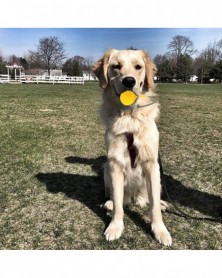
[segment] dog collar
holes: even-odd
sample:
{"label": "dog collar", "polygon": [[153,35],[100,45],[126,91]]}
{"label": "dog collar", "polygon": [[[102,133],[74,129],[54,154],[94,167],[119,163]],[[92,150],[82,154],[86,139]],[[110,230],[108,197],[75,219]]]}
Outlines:
{"label": "dog collar", "polygon": [[[156,96],[139,95],[135,93],[132,91],[128,90],[124,92],[123,92],[119,95],[120,101],[120,102],[125,106],[123,110],[125,111],[128,110],[134,110],[145,107],[149,106],[157,102],[157,96]],[[136,104],[136,101],[140,98],[147,98],[152,99],[152,102],[148,103],[149,104],[142,105]]]}
{"label": "dog collar", "polygon": [[[142,108],[153,105],[153,104],[157,103],[157,100],[155,100],[145,105],[143,105],[135,104],[128,107],[124,107],[124,108],[120,110],[125,111],[132,111]],[[154,98],[154,97],[155,96],[151,97]]]}

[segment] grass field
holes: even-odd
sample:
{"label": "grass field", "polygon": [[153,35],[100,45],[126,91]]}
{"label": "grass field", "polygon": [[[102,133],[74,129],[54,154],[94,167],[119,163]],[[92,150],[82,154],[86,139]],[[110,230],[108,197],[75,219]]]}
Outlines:
{"label": "grass field", "polygon": [[105,242],[103,231],[111,219],[100,207],[104,200],[102,165],[105,160],[104,130],[98,115],[100,99],[100,90],[97,83],[83,85],[0,85],[0,152],[1,156],[0,179],[0,249],[131,249],[222,249],[221,219],[222,207],[222,182],[221,178],[222,160],[222,85],[158,84],[157,89],[161,106],[161,115],[158,125],[160,133],[160,150],[169,194],[174,203],[183,211],[193,216],[217,218],[216,221],[203,221],[183,218],[173,206],[163,216],[166,225],[171,233],[173,240],[173,247],[163,247],[154,240],[150,232],[148,208],[142,209],[131,205],[125,211],[125,232],[119,240],[114,242]]}

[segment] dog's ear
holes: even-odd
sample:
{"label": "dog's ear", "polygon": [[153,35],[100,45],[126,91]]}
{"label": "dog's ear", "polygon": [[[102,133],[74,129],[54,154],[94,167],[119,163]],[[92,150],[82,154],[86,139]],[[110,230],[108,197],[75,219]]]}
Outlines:
{"label": "dog's ear", "polygon": [[156,65],[153,63],[148,54],[146,51],[142,51],[142,53],[145,64],[146,73],[145,82],[148,89],[150,88],[153,89],[155,88],[154,77],[157,71]]}
{"label": "dog's ear", "polygon": [[97,61],[92,67],[92,69],[96,76],[99,80],[99,83],[102,89],[105,89],[108,83],[108,75],[107,77],[108,71],[108,67],[109,61],[111,54],[114,51],[111,49],[107,51],[102,58]]}

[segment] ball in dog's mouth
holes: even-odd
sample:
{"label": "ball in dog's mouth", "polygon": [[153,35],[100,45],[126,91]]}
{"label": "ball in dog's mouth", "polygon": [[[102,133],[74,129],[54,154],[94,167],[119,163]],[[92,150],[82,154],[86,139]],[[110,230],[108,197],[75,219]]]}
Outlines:
{"label": "ball in dog's mouth", "polygon": [[137,99],[138,97],[134,92],[130,90],[127,90],[123,92],[120,95],[120,101],[123,105],[128,106],[133,105]]}

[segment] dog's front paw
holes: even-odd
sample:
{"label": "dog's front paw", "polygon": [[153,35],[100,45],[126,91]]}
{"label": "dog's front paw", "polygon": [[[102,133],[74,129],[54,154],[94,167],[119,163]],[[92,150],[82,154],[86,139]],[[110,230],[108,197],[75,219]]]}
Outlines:
{"label": "dog's front paw", "polygon": [[121,235],[123,231],[124,227],[123,221],[117,222],[111,221],[111,222],[106,230],[104,234],[107,241],[110,241],[120,238]]}
{"label": "dog's front paw", "polygon": [[160,203],[161,207],[161,211],[164,212],[168,209],[169,206],[168,205],[165,201],[161,200]]}
{"label": "dog's front paw", "polygon": [[164,245],[165,246],[171,246],[172,244],[172,239],[170,235],[170,234],[167,229],[163,223],[159,223],[161,224],[152,224],[152,231],[157,241]]}

